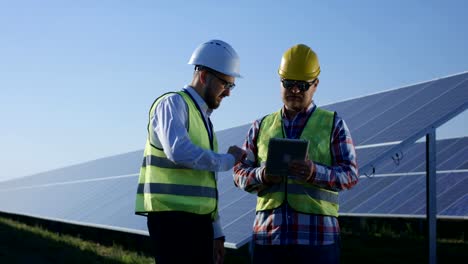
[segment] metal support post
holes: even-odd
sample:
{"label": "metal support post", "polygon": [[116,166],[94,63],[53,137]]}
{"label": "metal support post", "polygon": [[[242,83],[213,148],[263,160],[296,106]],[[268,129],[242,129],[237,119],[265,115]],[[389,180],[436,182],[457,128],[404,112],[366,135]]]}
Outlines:
{"label": "metal support post", "polygon": [[436,198],[436,137],[435,128],[426,134],[426,210],[427,228],[427,232],[428,264],[437,264],[437,256],[436,251],[437,247],[436,234],[436,229],[437,221],[436,216],[437,212],[436,203],[437,199]]}

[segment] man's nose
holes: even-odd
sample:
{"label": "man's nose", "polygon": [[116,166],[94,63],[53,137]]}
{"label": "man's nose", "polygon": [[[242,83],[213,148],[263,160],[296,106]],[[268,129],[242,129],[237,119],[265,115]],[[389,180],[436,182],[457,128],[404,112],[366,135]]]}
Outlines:
{"label": "man's nose", "polygon": [[295,85],[289,90],[293,93],[300,93],[301,91],[297,85]]}
{"label": "man's nose", "polygon": [[225,89],[224,88],[223,95],[227,97],[228,96],[230,96],[231,90],[229,89]]}

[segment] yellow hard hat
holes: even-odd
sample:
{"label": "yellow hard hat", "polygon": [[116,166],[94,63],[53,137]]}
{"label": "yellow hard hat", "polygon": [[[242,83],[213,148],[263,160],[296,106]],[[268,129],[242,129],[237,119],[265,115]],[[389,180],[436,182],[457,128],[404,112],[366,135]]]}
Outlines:
{"label": "yellow hard hat", "polygon": [[311,48],[303,44],[298,44],[288,49],[283,55],[280,66],[278,72],[281,77],[285,79],[298,80],[305,81],[312,80],[318,77],[320,73],[320,67],[317,55]]}

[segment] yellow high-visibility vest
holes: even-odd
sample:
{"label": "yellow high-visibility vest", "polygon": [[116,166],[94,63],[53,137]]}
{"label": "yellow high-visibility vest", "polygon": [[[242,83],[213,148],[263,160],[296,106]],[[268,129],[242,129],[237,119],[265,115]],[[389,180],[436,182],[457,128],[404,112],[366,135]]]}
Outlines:
{"label": "yellow high-visibility vest", "polygon": [[[173,211],[181,211],[199,214],[211,214],[214,219],[217,213],[217,186],[214,172],[203,170],[195,170],[184,167],[175,163],[168,159],[163,150],[151,144],[150,137],[152,133],[149,133],[144,152],[144,157],[140,172],[138,188],[136,198],[135,213],[142,214],[150,212]],[[199,146],[204,149],[210,149],[217,152],[218,148],[215,134],[210,138],[204,119],[196,104],[189,94],[183,91],[176,93],[182,96],[188,107],[188,133],[192,143]],[[162,98],[172,93],[167,93],[156,99],[151,108],[150,113],[150,121],[154,113],[155,108]],[[148,129],[152,126],[149,122]]]}
{"label": "yellow high-visibility vest", "polygon": [[[280,207],[286,201],[295,210],[302,213],[326,215],[337,217],[339,208],[338,201],[338,193],[312,184],[302,182],[289,178],[285,178],[281,183],[271,186],[258,194],[256,210],[259,211],[268,210]],[[308,151],[309,159],[324,165],[331,166],[332,160],[330,145],[335,113],[317,107],[309,118],[299,138],[304,139],[309,141],[309,147]],[[265,117],[262,121],[260,125],[257,143],[259,165],[266,161],[267,157],[269,138],[285,138],[285,133],[283,129],[282,115],[281,110]]]}

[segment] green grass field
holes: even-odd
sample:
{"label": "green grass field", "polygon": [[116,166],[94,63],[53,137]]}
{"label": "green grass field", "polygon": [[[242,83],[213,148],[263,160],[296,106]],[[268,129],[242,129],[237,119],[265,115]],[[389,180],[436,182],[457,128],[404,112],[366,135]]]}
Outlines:
{"label": "green grass field", "polygon": [[[0,217],[0,263],[32,263],[37,264],[48,263],[155,263],[148,252],[135,252],[134,248],[130,249],[117,244],[100,243],[75,236],[53,232],[39,226],[27,224],[4,217]],[[427,242],[419,235],[405,232],[403,236],[386,228],[370,228],[372,232],[356,234],[344,228],[342,239],[342,263],[393,263],[403,264],[408,263],[427,263],[425,247]],[[449,239],[439,239],[437,249],[438,263],[464,263],[468,261],[468,246],[462,233],[461,237]],[[238,264],[249,263],[248,250],[247,245],[237,250],[227,249],[225,264]]]}
{"label": "green grass field", "polygon": [[126,250],[119,245],[109,246],[100,245],[99,243],[88,241],[68,235],[61,235],[36,226],[31,226],[5,218],[0,218],[0,263],[32,263],[36,264],[63,263],[155,263],[151,257]]}

